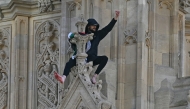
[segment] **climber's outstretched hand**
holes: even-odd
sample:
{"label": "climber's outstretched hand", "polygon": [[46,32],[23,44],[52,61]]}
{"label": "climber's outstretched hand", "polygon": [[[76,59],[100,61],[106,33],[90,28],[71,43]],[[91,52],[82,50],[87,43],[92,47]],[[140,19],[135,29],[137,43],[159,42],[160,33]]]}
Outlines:
{"label": "climber's outstretched hand", "polygon": [[120,11],[115,11],[115,15],[114,19],[117,20],[120,14]]}

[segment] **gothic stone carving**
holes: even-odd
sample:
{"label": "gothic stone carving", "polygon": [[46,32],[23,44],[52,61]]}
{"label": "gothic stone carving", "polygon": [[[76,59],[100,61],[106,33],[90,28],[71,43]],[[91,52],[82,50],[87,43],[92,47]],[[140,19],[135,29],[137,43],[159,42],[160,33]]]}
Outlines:
{"label": "gothic stone carving", "polygon": [[8,76],[9,60],[9,35],[10,35],[8,31],[5,29],[0,29],[0,109],[2,109],[6,108],[7,104],[7,102],[8,94],[7,96],[8,90],[8,78],[7,74]]}
{"label": "gothic stone carving", "polygon": [[180,6],[184,8],[189,7],[190,7],[190,0],[180,0],[179,2]]}
{"label": "gothic stone carving", "polygon": [[150,47],[151,45],[151,33],[150,32],[146,32],[145,37],[145,42],[147,47]]}
{"label": "gothic stone carving", "polygon": [[[87,54],[85,52],[86,44],[88,41],[93,39],[93,33],[91,34],[87,34],[89,35],[82,36],[78,33],[76,31],[75,36],[72,40],[71,38],[71,43],[75,43],[77,46],[77,63],[78,67],[83,67],[79,65],[83,65],[85,63],[85,59],[87,56]],[[79,68],[78,70],[80,70]]]}
{"label": "gothic stone carving", "polygon": [[84,21],[84,15],[82,13],[79,18],[81,20],[77,22],[75,26],[77,27],[78,32],[85,32],[85,27],[87,23],[87,22]]}
{"label": "gothic stone carving", "polygon": [[[125,44],[127,44],[136,43],[137,41],[137,37],[136,39],[137,35],[137,30],[133,29],[132,30],[128,30],[124,32],[125,38]],[[132,39],[132,43],[131,41]]]}
{"label": "gothic stone carving", "polygon": [[53,11],[53,7],[52,0],[38,0],[38,5],[40,13]]}
{"label": "gothic stone carving", "polygon": [[[102,96],[100,91],[102,88],[102,80],[99,80],[96,84],[92,84],[90,78],[90,76],[89,76],[93,69],[92,66],[92,62],[88,62],[90,63],[87,63],[83,65],[80,66],[82,67],[78,67],[78,66],[72,68],[71,71],[71,72],[74,76],[73,80],[71,81],[74,81],[74,79],[80,78],[80,79],[91,96],[94,100],[98,108],[100,105],[100,109],[107,109],[107,108],[102,108],[102,104],[101,106],[102,101],[105,101],[106,99],[107,98],[103,97],[103,94]],[[71,82],[68,87],[64,92],[64,94],[63,98],[67,95],[68,91],[72,89],[73,84],[75,84],[75,82]],[[108,109],[111,109],[109,107]],[[85,107],[84,109],[86,109]]]}
{"label": "gothic stone carving", "polygon": [[74,7],[78,6],[78,10],[80,10],[82,6],[81,4],[81,0],[80,2],[75,0],[76,1],[71,2],[71,3],[68,8],[68,10],[70,10]]}
{"label": "gothic stone carving", "polygon": [[[79,17],[80,20],[74,25],[77,27],[78,32],[85,32],[85,27],[87,23],[84,21],[84,16],[82,13]],[[69,45],[69,49],[67,51],[68,55],[69,54],[73,53],[73,51],[71,47],[71,44],[68,40]]]}
{"label": "gothic stone carving", "polygon": [[79,102],[77,107],[75,108],[78,109],[89,109],[85,104],[81,98],[80,102]]}
{"label": "gothic stone carving", "polygon": [[171,10],[173,7],[172,2],[171,2],[167,0],[160,0],[159,5],[160,8],[163,8],[163,5],[166,5],[167,7],[167,9]]}
{"label": "gothic stone carving", "polygon": [[54,77],[54,71],[58,71],[57,66],[59,62],[59,42],[58,44],[59,37],[58,26],[55,22],[51,21],[46,21],[40,25],[37,31],[36,38],[36,42],[37,56],[36,54],[37,60],[37,64],[36,62],[37,70],[37,82],[38,98],[37,96],[38,102],[38,109],[43,109],[52,108],[52,109],[57,107],[59,101],[58,96],[58,86],[57,82]]}

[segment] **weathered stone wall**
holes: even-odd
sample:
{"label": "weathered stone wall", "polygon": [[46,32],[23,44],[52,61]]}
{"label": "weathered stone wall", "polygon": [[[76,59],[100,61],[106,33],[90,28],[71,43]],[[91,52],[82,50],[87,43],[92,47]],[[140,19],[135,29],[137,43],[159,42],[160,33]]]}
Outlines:
{"label": "weathered stone wall", "polygon": [[[190,33],[190,1],[188,0],[95,0],[11,0],[0,0],[0,109],[62,109],[66,108],[87,109],[145,109],[181,109],[190,108],[189,92],[190,88],[189,79],[190,63]],[[98,84],[92,85],[89,81],[89,75],[91,76],[96,68],[95,66],[91,73],[91,64],[85,64],[84,72],[79,72],[75,67],[71,72],[64,85],[58,83],[53,76],[53,72],[57,71],[62,75],[65,64],[69,59],[73,52],[71,48],[66,35],[70,32],[84,31],[87,18],[94,18],[100,23],[100,30],[109,23],[114,16],[115,10],[120,10],[121,14],[116,24],[111,32],[101,41],[98,51],[98,55],[105,55],[109,57],[108,63],[100,75]],[[82,26],[78,28],[74,25],[78,22],[84,22]]]}

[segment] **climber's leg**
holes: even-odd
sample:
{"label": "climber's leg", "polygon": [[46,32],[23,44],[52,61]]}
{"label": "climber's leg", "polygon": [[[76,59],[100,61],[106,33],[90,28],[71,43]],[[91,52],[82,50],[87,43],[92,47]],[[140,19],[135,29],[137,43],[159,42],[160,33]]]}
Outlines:
{"label": "climber's leg", "polygon": [[63,74],[63,75],[68,76],[70,72],[72,67],[76,66],[76,58],[72,59],[71,57],[70,60],[66,63],[65,68]]}
{"label": "climber's leg", "polygon": [[59,82],[64,83],[64,82],[66,78],[69,74],[71,70],[72,67],[76,66],[76,59],[69,58],[71,59],[66,63],[64,71],[63,76],[62,76],[56,72],[54,72],[55,77]]}
{"label": "climber's leg", "polygon": [[107,56],[98,56],[93,62],[93,66],[98,65],[99,65],[97,68],[97,69],[94,76],[93,76],[91,80],[94,85],[96,82],[96,78],[101,71],[105,66],[107,64],[108,58]]}

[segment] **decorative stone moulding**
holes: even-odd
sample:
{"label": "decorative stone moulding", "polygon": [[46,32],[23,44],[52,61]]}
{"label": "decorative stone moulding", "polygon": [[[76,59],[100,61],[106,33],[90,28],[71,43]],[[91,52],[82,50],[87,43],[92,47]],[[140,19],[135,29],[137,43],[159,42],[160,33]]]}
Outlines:
{"label": "decorative stone moulding", "polygon": [[38,6],[40,13],[49,12],[53,11],[53,3],[52,2],[54,1],[50,0],[38,0]]}
{"label": "decorative stone moulding", "polygon": [[2,28],[4,29],[0,29],[0,109],[5,109],[7,107],[8,95],[8,81],[9,65],[9,39],[10,35],[9,30]]}
{"label": "decorative stone moulding", "polygon": [[[82,13],[79,17],[79,21],[74,25],[77,27],[78,32],[85,32],[85,27],[87,23],[87,22],[84,21],[84,16]],[[69,45],[69,47],[67,51],[67,54],[70,54],[74,52],[71,47],[71,44],[69,40],[67,40],[67,41]]]}
{"label": "decorative stone moulding", "polygon": [[73,8],[71,7],[78,6],[78,10],[80,10],[82,6],[80,2],[78,2],[78,0],[74,1],[69,5],[68,11],[69,10]]}
{"label": "decorative stone moulding", "polygon": [[77,27],[78,32],[85,32],[85,27],[87,23],[87,22],[84,21],[84,15],[82,13],[79,18],[81,19],[74,25]]}
{"label": "decorative stone moulding", "polygon": [[184,8],[190,7],[190,0],[179,0],[179,5]]}
{"label": "decorative stone moulding", "polygon": [[[5,5],[1,5],[0,8],[0,22],[9,21],[15,20],[15,17],[18,16],[23,16],[32,17],[41,16],[43,12],[43,15],[47,14],[51,14],[46,12],[56,13],[60,13],[61,11],[61,4],[60,0],[29,0],[25,0],[25,2],[24,2],[21,0],[9,0],[10,1],[9,3]],[[12,12],[15,11],[16,9],[16,12]],[[7,1],[9,1],[8,0],[4,0]]]}
{"label": "decorative stone moulding", "polygon": [[160,8],[163,8],[163,5],[166,5],[167,7],[167,9],[171,10],[173,7],[172,3],[174,3],[170,0],[160,0],[159,4]]}
{"label": "decorative stone moulding", "polygon": [[132,40],[133,43],[136,43],[137,41],[137,30],[133,29],[132,30],[128,30],[124,32],[125,38],[125,44],[130,44],[130,40]]}
{"label": "decorative stone moulding", "polygon": [[145,36],[145,40],[146,46],[150,47],[151,45],[151,33],[150,32],[146,32]]}
{"label": "decorative stone moulding", "polygon": [[38,109],[45,108],[53,108],[51,109],[57,108],[59,101],[59,87],[57,81],[54,77],[54,72],[56,72],[58,71],[59,55],[59,31],[59,24],[52,20],[50,20],[42,23],[38,28],[36,34],[36,56],[36,60],[37,80],[37,103]]}

